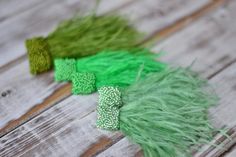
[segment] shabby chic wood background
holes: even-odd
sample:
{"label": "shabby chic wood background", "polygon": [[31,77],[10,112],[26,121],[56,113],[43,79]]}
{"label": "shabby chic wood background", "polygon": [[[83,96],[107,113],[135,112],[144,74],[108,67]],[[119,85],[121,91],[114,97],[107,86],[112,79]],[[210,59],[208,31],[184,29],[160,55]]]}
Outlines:
{"label": "shabby chic wood background", "polygon": [[[102,157],[141,157],[142,153],[139,147],[129,142],[123,135],[118,132],[113,133],[99,130],[95,127],[97,94],[85,96],[71,96],[69,84],[58,84],[53,81],[53,72],[49,72],[36,77],[29,74],[27,57],[24,45],[24,39],[37,35],[45,35],[49,32],[63,19],[71,17],[76,13],[85,14],[92,10],[95,5],[95,0],[0,0],[0,7],[0,130],[0,157],[7,157],[76,157],[80,156],[85,157],[95,156]],[[215,126],[219,128],[231,128],[227,133],[233,139],[230,141],[220,135],[215,135],[214,142],[223,144],[226,149],[219,149],[209,146],[205,146],[198,152],[193,152],[195,157],[236,157],[236,76],[236,0],[101,0],[98,10],[98,14],[107,14],[113,11],[130,18],[137,28],[147,34],[144,41],[152,40],[153,44],[152,51],[157,52],[162,49],[168,53],[160,59],[174,65],[187,66],[195,60],[194,69],[210,80],[215,86],[217,92],[221,98],[219,106],[210,109],[210,116]]]}

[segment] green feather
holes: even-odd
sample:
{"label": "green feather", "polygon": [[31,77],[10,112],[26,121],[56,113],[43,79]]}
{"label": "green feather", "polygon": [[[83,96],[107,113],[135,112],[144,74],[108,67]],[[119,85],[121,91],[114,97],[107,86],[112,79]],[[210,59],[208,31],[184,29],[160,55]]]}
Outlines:
{"label": "green feather", "polygon": [[171,68],[166,68],[158,73],[152,74],[148,77],[135,83],[122,91],[122,99],[123,105],[120,109],[120,130],[134,142],[139,144],[142,148],[146,157],[176,157],[191,156],[190,147],[194,146],[197,147],[202,144],[209,142],[212,137],[213,128],[209,123],[207,111],[211,105],[216,104],[217,100],[215,94],[211,94],[212,92],[209,87],[206,80],[202,79],[197,75],[188,69],[178,68],[175,69]]}
{"label": "green feather", "polygon": [[104,16],[92,16],[78,17],[71,20],[65,21],[59,25],[59,27],[47,37],[47,40],[51,48],[50,47],[51,52],[54,57],[69,57],[76,58],[91,55],[96,53],[105,49],[109,50],[113,50],[126,49],[133,48],[138,42],[141,36],[134,28],[130,26],[128,20],[118,16],[110,15]]}
{"label": "green feather", "polygon": [[[128,49],[132,48],[138,44],[142,36],[139,32],[130,25],[127,19],[114,15],[110,15],[96,16],[91,15],[83,17],[76,17],[69,20],[64,21],[51,33],[43,40],[49,47],[42,49],[42,45],[39,44],[43,37],[29,39],[26,41],[27,45],[27,51],[29,55],[30,66],[33,68],[32,74],[37,74],[49,70],[48,63],[42,64],[38,64],[38,62],[44,63],[41,56],[46,56],[46,58],[51,58],[50,61],[56,58],[78,58],[94,54],[105,49],[108,50],[113,50]],[[36,57],[40,61],[35,60]]]}

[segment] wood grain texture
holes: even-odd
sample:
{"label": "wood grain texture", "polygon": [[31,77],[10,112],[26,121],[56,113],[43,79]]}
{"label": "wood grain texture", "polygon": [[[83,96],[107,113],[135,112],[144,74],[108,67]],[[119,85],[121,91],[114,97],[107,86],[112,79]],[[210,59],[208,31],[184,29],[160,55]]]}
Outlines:
{"label": "wood grain texture", "polygon": [[[118,133],[113,133],[100,130],[96,129],[95,123],[96,119],[96,113],[94,112],[97,104],[97,96],[95,93],[94,95],[84,96],[70,96],[69,98],[44,112],[39,116],[31,120],[15,130],[0,139],[0,156],[6,157],[9,156],[31,156],[29,157],[38,156],[79,156],[83,154],[88,150],[89,146],[93,144],[97,151],[103,148],[103,143],[105,149],[107,143],[112,144],[113,140],[120,136]],[[95,145],[99,142],[99,147]],[[94,151],[88,152],[94,154]]]}
{"label": "wood grain texture", "polygon": [[14,15],[19,14],[38,5],[43,2],[36,0],[23,0],[19,1],[13,0],[1,0],[0,3],[0,22],[2,22],[10,18],[11,17],[16,16]]}
{"label": "wood grain texture", "polygon": [[146,33],[151,34],[156,31],[159,31],[164,28],[173,24],[180,19],[181,19],[196,11],[212,2],[211,0],[199,0],[197,1],[191,0],[188,1],[184,0],[168,1],[158,0],[139,0],[139,1],[132,5],[127,7],[124,7],[121,11],[122,15],[130,17],[130,20],[136,25],[139,30]]}
{"label": "wood grain texture", "polygon": [[[46,86],[40,86],[40,91],[45,94],[38,95],[36,92],[33,97],[37,97],[37,101],[31,102],[29,100],[29,105],[22,107],[23,103],[21,104],[15,104],[11,106],[17,106],[17,110],[20,114],[13,114],[13,112],[8,113],[3,111],[2,115],[7,115],[8,119],[1,119],[1,127],[6,126],[0,130],[0,135],[4,134],[15,127],[44,110],[50,106],[55,102],[59,101],[70,95],[70,89],[68,85],[66,85],[59,89],[56,87],[60,87],[55,84],[55,88],[52,89],[56,92],[49,91],[51,92],[46,95],[47,91],[43,91],[44,87],[46,90],[48,86],[51,86],[51,84],[42,82],[40,82],[45,80],[40,80],[36,77],[29,80],[27,80],[29,84],[25,84],[25,89],[31,90],[38,91],[38,87],[36,84],[41,84]],[[10,68],[9,67],[9,71],[13,74],[8,73],[4,73],[0,74],[3,79],[2,83],[11,76],[8,75],[14,75],[14,71],[18,71],[22,76],[19,75],[17,79],[11,79],[8,84],[0,84],[1,89],[5,89],[6,87],[11,88],[14,86],[20,86],[18,80],[24,80],[24,78],[32,78],[28,72],[27,74],[28,66],[25,59],[22,59],[23,64],[17,64]],[[146,10],[140,13],[140,10],[136,8],[143,8],[144,4],[144,1],[137,1],[138,5],[136,3],[131,3],[133,4],[127,6],[119,11],[120,14],[128,14],[128,10],[130,10],[130,17],[134,14],[138,14],[144,18],[149,14],[147,11],[154,12],[150,9]],[[167,25],[171,21],[177,21],[176,17],[172,17],[174,13],[169,14],[165,14],[157,16],[156,19],[157,20],[161,18],[169,19]],[[161,0],[162,4],[168,8],[175,8],[175,13],[182,12],[183,6],[181,5],[178,7],[171,6],[173,3],[167,3],[164,5],[166,1]],[[143,20],[137,16],[133,16],[132,18],[135,22],[137,27],[139,28],[138,20],[141,26],[143,22],[148,24],[148,20]],[[41,77],[46,77],[45,79],[49,82],[53,83],[52,73],[48,73]],[[11,98],[5,97],[4,100],[10,103],[15,103],[14,94],[12,94]],[[202,6],[200,5],[196,5],[196,1],[186,1],[186,3],[182,2],[184,4],[189,4],[185,6],[188,8],[191,3],[194,6]],[[183,15],[184,17],[188,13],[190,14],[198,8],[192,6],[192,10],[186,9],[189,11]],[[25,98],[22,92],[20,99],[25,100],[29,98],[29,95],[25,95]],[[162,28],[161,26],[165,25],[164,20],[160,23],[160,27],[156,24],[157,30]],[[150,18],[149,25],[152,25],[153,18]],[[1,108],[4,108],[5,103],[1,103]],[[30,84],[31,81],[36,82],[35,85]],[[203,0],[198,2],[203,5]],[[150,1],[145,2],[150,5]],[[135,9],[132,9],[134,4],[135,4]],[[58,94],[54,94],[59,90]],[[17,92],[21,90],[16,89]],[[60,91],[64,91],[65,93],[60,92]],[[2,91],[3,94],[6,91]],[[48,98],[51,101],[47,101]],[[153,3],[157,1],[152,1]],[[103,7],[102,10],[106,7]],[[149,27],[146,28],[149,30]],[[127,8],[131,7],[131,9]],[[20,71],[25,70],[22,72]],[[9,110],[4,110],[7,111]]]}
{"label": "wood grain texture", "polygon": [[[20,155],[24,156],[78,156],[82,155],[91,156],[95,155],[102,156],[119,156],[122,154],[128,157],[133,155],[142,156],[139,152],[139,147],[130,143],[126,138],[122,138],[123,136],[119,134],[106,132],[96,129],[95,125],[96,113],[95,111],[97,99],[96,95],[95,96],[71,96],[63,101],[52,107],[1,138],[1,148],[2,156]],[[194,41],[199,42],[205,38],[194,38],[203,32],[197,30],[198,34],[192,33],[195,24],[196,25],[203,27],[210,17],[218,17],[218,12],[222,9],[228,9],[223,7],[217,11],[198,21],[189,27],[174,35],[173,37],[184,43],[178,42],[178,44],[172,41],[172,37],[168,38],[155,48],[156,52],[160,49],[167,50],[162,46],[165,45],[172,48],[172,53],[167,55],[180,56],[184,56],[186,52],[186,48],[180,45],[190,45],[190,43]],[[220,91],[225,90],[225,95],[222,101],[228,100],[233,103],[232,98],[229,97],[233,91],[227,87],[232,85],[230,81],[222,79],[229,75],[228,77],[236,77],[233,75],[232,69],[236,69],[236,65],[232,64],[226,69],[231,69],[226,71],[223,71],[212,78],[212,83],[220,84],[224,81],[225,86],[220,86],[216,89]],[[202,68],[207,70],[201,75],[209,76],[225,66],[227,64],[221,64],[218,68],[212,69],[207,67],[208,60],[203,57],[211,49],[202,51],[207,48],[195,47],[196,51],[203,67]],[[185,61],[184,57],[175,57],[175,64],[177,64]],[[164,61],[173,62],[172,57],[168,58],[163,57]],[[207,31],[215,31],[210,25],[205,25],[210,29]],[[188,38],[186,40],[182,40],[185,33]],[[208,43],[214,42],[214,38],[210,38]],[[218,40],[226,39],[222,34],[217,38],[224,37]],[[222,45],[216,44],[219,50]],[[200,70],[198,66],[196,66],[194,70]],[[23,143],[26,145],[19,146],[18,143]],[[228,55],[230,55],[234,51],[229,51]],[[196,56],[193,56],[190,60],[194,60]],[[220,110],[216,114],[218,115],[222,111]],[[232,124],[229,120],[227,124]],[[34,143],[37,138],[38,142]],[[214,54],[219,55],[219,52]],[[214,63],[217,64],[217,59]],[[232,61],[228,60],[225,63]],[[227,113],[227,111],[223,111],[226,112],[223,115]]]}

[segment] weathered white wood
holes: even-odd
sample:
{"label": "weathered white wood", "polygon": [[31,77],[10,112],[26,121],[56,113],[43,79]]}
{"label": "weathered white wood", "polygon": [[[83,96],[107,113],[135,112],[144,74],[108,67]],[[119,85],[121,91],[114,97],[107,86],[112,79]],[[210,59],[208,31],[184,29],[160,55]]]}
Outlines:
{"label": "weathered white wood", "polygon": [[[97,141],[103,132],[95,129],[95,113],[94,111],[96,107],[97,97],[96,95],[90,95],[88,96],[72,96],[69,98],[43,113],[38,117],[35,118],[28,122],[23,126],[7,135],[1,138],[0,143],[0,156],[21,156],[19,155],[28,156],[56,156],[60,153],[60,156],[77,156],[83,152],[92,143]],[[102,135],[109,137],[109,133]],[[49,147],[45,147],[45,143],[49,144]],[[14,144],[19,143],[16,145]]]}
{"label": "weathered white wood", "polygon": [[[229,153],[224,156],[226,157],[236,157],[236,147],[234,147],[232,151],[232,152]],[[236,144],[236,141],[235,142]]]}
{"label": "weathered white wood", "polygon": [[0,128],[4,126],[8,122],[19,117],[32,107],[32,104],[37,104],[42,103],[43,100],[50,95],[63,84],[59,84],[53,81],[53,73],[49,73],[41,75],[36,77],[28,74],[28,63],[29,62],[25,61],[19,64],[15,67],[6,71],[0,75],[0,87],[1,91],[0,96]]}
{"label": "weathered white wood", "polygon": [[[1,118],[0,121],[1,127],[8,123],[10,121],[18,118],[29,109],[35,106],[49,96],[53,91],[47,92],[48,86],[59,87],[55,84],[45,83],[43,79],[38,79],[38,77],[32,77],[28,72],[28,67],[25,59],[24,62],[25,63],[14,66],[9,70],[10,72],[0,74],[2,80],[0,83],[0,89],[4,89],[4,90],[0,92],[5,92],[5,89],[8,89],[14,88],[16,92],[17,91],[21,91],[21,84],[20,79],[22,82],[27,80],[27,84],[24,84],[24,88],[30,92],[34,93],[34,97],[38,98],[33,101],[28,101],[28,106],[23,103],[17,103],[19,102],[23,102],[24,100],[28,100],[31,95],[20,93],[20,97],[15,93],[10,96],[12,97],[4,97],[4,101],[0,100],[1,104],[0,108],[7,108],[5,102],[8,102],[12,106],[16,107],[15,109],[19,113],[15,114],[14,112],[7,110],[0,110],[0,115],[4,115],[9,118]],[[149,1],[145,3],[138,1],[139,5],[135,7],[135,9],[130,9],[130,16],[136,14],[143,15],[143,19],[148,13],[147,10],[141,13],[140,12],[145,4],[148,5]],[[43,19],[51,21],[48,19],[47,12],[37,17],[34,17],[34,20],[24,14],[24,18],[29,19],[25,21],[27,21],[31,19],[34,27],[35,26],[36,28],[35,21],[39,21]],[[183,7],[181,6],[175,8],[175,4],[174,2],[172,7],[171,4],[173,3],[166,3],[166,1],[160,0],[162,4],[166,4],[167,8],[174,8],[176,12],[182,12]],[[179,20],[172,17],[174,13],[170,14],[165,14],[162,16],[158,16],[156,20],[160,18],[172,19],[174,21]],[[54,83],[50,73],[48,73],[43,76],[49,82]],[[140,26],[142,22],[147,23],[147,20],[143,20],[137,16],[135,22],[139,28],[138,21],[140,21]],[[67,12],[72,13],[66,9],[64,11],[60,11],[60,14],[58,14],[56,19],[59,21],[61,14],[66,14]],[[14,79],[10,79],[15,73],[19,73],[18,77]],[[129,10],[128,7],[124,9],[124,13],[128,14],[127,10]],[[186,7],[189,7],[190,1],[186,1]],[[104,7],[100,7],[100,9],[104,9],[106,3],[108,6],[108,2],[104,3]],[[196,5],[196,1],[192,1],[191,0],[192,5]],[[39,94],[33,91],[38,91],[45,94]],[[128,5],[131,7],[137,3],[132,3],[132,5]],[[151,17],[149,24],[152,24],[152,19]],[[72,0],[71,5],[76,5]],[[53,11],[57,7],[59,5],[55,5]],[[44,31],[49,29],[45,28],[41,30]],[[6,85],[5,80],[9,81]],[[138,6],[140,7],[140,10],[137,9]],[[30,12],[26,15],[34,13]],[[157,30],[161,28],[157,26]],[[51,13],[51,16],[56,16]],[[164,20],[161,25],[164,25]],[[36,84],[41,84],[40,87]],[[193,7],[194,12],[196,8]],[[152,9],[148,11],[153,12]],[[58,89],[57,87],[52,90]],[[123,13],[121,9],[120,13]],[[190,9],[188,13],[190,15]],[[27,79],[31,77],[32,79]],[[42,23],[45,25],[45,22]],[[149,27],[146,28],[149,30]],[[203,5],[202,1],[200,1]],[[31,32],[33,31],[28,31]],[[16,45],[18,44],[13,44]]]}
{"label": "weathered white wood", "polygon": [[[96,117],[94,112],[97,100],[92,96],[85,97],[77,96],[71,96],[71,97],[54,106],[48,110],[6,135],[1,138],[0,145],[4,150],[0,151],[4,153],[4,155],[12,155],[11,153],[17,153],[15,155],[21,152],[21,156],[61,156],[65,155],[70,156],[78,156],[85,151],[88,146],[94,143],[98,139],[104,136],[112,140],[110,141],[117,141],[112,134],[107,135],[107,131],[105,134],[100,132],[102,130],[97,130],[95,126],[95,121]],[[234,73],[236,68],[236,63],[214,77],[210,80],[215,84],[224,84],[221,86],[217,87],[217,91],[222,93],[221,105],[229,105],[225,101],[230,101],[231,110],[235,109],[233,99],[231,93],[235,95],[235,91],[232,91],[232,88],[236,82],[232,83],[236,76]],[[139,148],[131,143],[125,138],[100,154],[100,156],[119,156],[119,152],[131,157],[137,152]],[[168,46],[175,48],[176,49],[179,57],[175,58],[176,63],[184,62],[181,51],[181,44],[176,46],[174,42]],[[205,23],[200,21],[208,21],[209,17],[214,17],[219,11],[214,14],[210,14],[208,18],[204,18],[192,25],[198,25],[203,27]],[[192,36],[188,28],[196,28],[191,26],[172,37],[176,39],[179,34],[181,38],[186,30],[188,36]],[[219,115],[227,115],[228,110],[219,110],[211,112],[214,114]],[[214,69],[207,69],[205,74],[209,75],[222,68],[222,66]],[[184,40],[182,44],[189,44],[188,42],[203,40],[202,38],[197,39],[192,37],[192,41]],[[227,124],[235,124],[235,118],[232,117],[227,120]],[[208,59],[201,59],[201,65],[207,65]],[[200,56],[208,52],[209,50],[204,51],[196,50]],[[222,50],[218,48],[224,46],[224,44],[219,44],[216,50]],[[26,144],[19,147],[18,142]],[[40,142],[32,143],[36,138]],[[166,40],[165,42],[171,41],[171,38]],[[211,26],[209,31],[214,31]],[[227,60],[223,66],[231,60]],[[233,79],[228,79],[224,80],[225,77]],[[228,51],[229,55],[231,55],[231,51]],[[211,72],[207,72],[207,70],[212,70]],[[233,32],[229,30],[229,34]],[[176,51],[172,51],[173,55]],[[214,64],[218,64],[216,60]],[[76,101],[75,105],[72,101]],[[53,118],[53,122],[49,120]],[[79,114],[82,114],[83,119]],[[65,153],[70,152],[70,155]],[[195,57],[193,55],[192,61]],[[20,138],[19,142],[16,141]],[[221,35],[225,39],[224,35]],[[71,121],[67,120],[71,118]],[[211,38],[210,43],[213,38]],[[172,62],[173,60],[168,61]],[[184,52],[185,48],[182,52]]]}
{"label": "weathered white wood", "polygon": [[[140,147],[137,145],[130,142],[127,138],[124,138],[115,144],[110,148],[99,154],[97,157],[111,157],[109,156],[116,157],[121,157],[119,156],[128,157],[130,156],[134,157],[136,153],[140,151]],[[114,148],[116,149],[113,149]]]}
{"label": "weathered white wood", "polygon": [[[1,47],[0,48],[0,67],[5,64],[13,60],[26,53],[24,44],[24,40],[33,36],[46,35],[55,28],[55,27],[61,20],[66,19],[72,17],[75,13],[84,14],[89,12],[87,11],[94,9],[97,0],[66,0],[68,1],[60,0],[50,0],[48,1],[43,1],[36,6],[23,12],[16,16],[11,17],[7,19],[0,23],[0,29],[5,31],[0,32],[1,39],[0,42]],[[110,11],[127,3],[132,0],[121,0],[114,3],[108,0],[102,0],[98,12],[101,13],[105,13],[106,11]]]}
{"label": "weathered white wood", "polygon": [[[216,121],[218,125],[217,127],[221,127],[224,125],[228,127],[229,128],[236,126],[236,102],[234,101],[236,93],[235,86],[236,88],[236,63],[235,63],[228,68],[227,68],[222,72],[217,75],[210,80],[211,83],[221,85],[216,88],[217,93],[220,97],[220,105],[211,110],[210,114],[214,121]],[[137,146],[132,144],[127,138],[124,138],[118,142],[108,149],[100,154],[101,157],[104,156],[110,156],[119,157],[119,152],[122,153],[127,154],[126,157],[131,157],[138,153],[141,150],[137,148]],[[215,148],[205,155],[201,155],[208,149],[209,149],[209,146],[206,146],[206,148],[200,152],[194,155],[196,157],[217,157],[223,152],[227,150],[216,148]],[[222,141],[223,147],[228,148],[234,144],[236,143],[236,133],[231,134],[232,141],[226,139]],[[217,138],[218,139],[223,136],[222,135]],[[236,132],[236,127],[235,130]]]}
{"label": "weathered white wood", "polygon": [[[0,144],[1,148],[5,149],[0,152],[9,153],[8,155],[11,156],[16,154],[24,156],[69,156],[78,156],[81,152],[86,150],[89,145],[95,142],[100,138],[104,136],[108,138],[112,138],[111,134],[105,135],[108,133],[103,134],[94,129],[95,121],[96,117],[93,111],[95,109],[88,105],[91,104],[91,98],[88,98],[89,102],[84,103],[89,109],[76,108],[79,106],[72,108],[70,102],[63,102],[59,104],[66,103],[62,106],[58,105],[53,107],[36,118],[28,122],[24,125],[13,132],[2,138]],[[30,123],[35,123],[41,119],[43,124],[37,124],[34,126],[30,125]],[[125,142],[125,138],[119,147],[125,145],[130,144]],[[83,117],[85,116],[80,114],[84,114],[92,112],[89,116]],[[130,153],[123,148],[122,151],[128,155]],[[15,142],[17,144],[17,140],[19,140],[18,142],[23,144],[14,145]],[[85,101],[86,98],[81,98],[80,97],[81,101]],[[135,148],[129,146],[130,150],[134,150]],[[67,119],[73,119],[71,123]],[[66,101],[71,100],[71,96],[70,98],[65,100]],[[6,142],[5,139],[8,135],[10,138],[8,137]],[[65,110],[69,111],[66,113],[63,111]],[[67,116],[71,118],[64,118]],[[83,135],[83,128],[85,133]],[[53,128],[50,132],[50,128]],[[7,142],[9,138],[10,142]],[[86,139],[89,139],[87,143]],[[46,114],[50,117],[44,115]],[[69,129],[72,128],[72,131]],[[62,110],[62,112],[58,111]],[[78,120],[74,119],[78,118]],[[53,121],[49,120],[53,119]],[[23,130],[23,132],[19,131]],[[19,154],[17,153],[22,152]],[[70,152],[70,154],[67,153]]]}
{"label": "weathered white wood", "polygon": [[47,1],[31,0],[23,0],[19,1],[13,0],[1,0],[0,3],[0,22],[2,22],[7,19],[21,13],[38,5],[41,3],[43,3]]}
{"label": "weathered white wood", "polygon": [[236,55],[235,51],[236,49],[235,44],[236,40],[235,36],[236,34],[235,30],[236,24],[236,20],[234,17],[236,8],[235,3],[227,3],[226,6],[221,7],[218,11],[211,14],[194,23],[187,28],[177,33],[170,38],[158,44],[154,49],[156,51],[164,51],[165,53],[161,58],[161,60],[170,62],[174,65],[189,66],[194,62],[193,67],[194,70],[200,72],[203,76],[207,76],[211,75],[216,71],[225,65],[229,62],[235,59]]}

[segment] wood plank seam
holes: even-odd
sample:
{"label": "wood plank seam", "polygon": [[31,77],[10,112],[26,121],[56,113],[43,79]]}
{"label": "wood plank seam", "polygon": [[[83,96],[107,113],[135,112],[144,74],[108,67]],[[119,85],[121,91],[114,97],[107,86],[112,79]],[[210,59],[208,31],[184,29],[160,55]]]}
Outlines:
{"label": "wood plank seam", "polygon": [[236,58],[234,58],[234,59],[225,65],[225,67],[223,67],[209,76],[206,78],[210,79],[214,77],[221,72],[226,68],[230,66],[236,62]]}
{"label": "wood plank seam", "polygon": [[220,157],[224,157],[228,154],[232,152],[234,150],[236,150],[236,143],[234,143],[230,148],[219,156]]}
{"label": "wood plank seam", "polygon": [[[236,138],[235,136],[236,130],[235,130],[236,128],[234,127],[230,128],[229,129],[226,133],[226,134],[228,137],[223,136],[225,135],[219,135],[221,136],[217,138],[213,144],[218,145],[219,145],[223,143],[224,143],[224,148],[220,149],[220,154],[218,152],[217,156],[221,155],[222,154],[226,151],[233,145],[234,145],[234,144],[233,140]],[[202,154],[198,157],[204,157],[208,155],[212,151],[217,148],[213,146],[210,146],[208,149],[201,153]],[[220,134],[216,134],[215,137],[218,135]],[[216,156],[216,152],[215,155],[214,157]],[[228,146],[226,145],[229,144]],[[233,143],[231,143],[232,141]]]}

